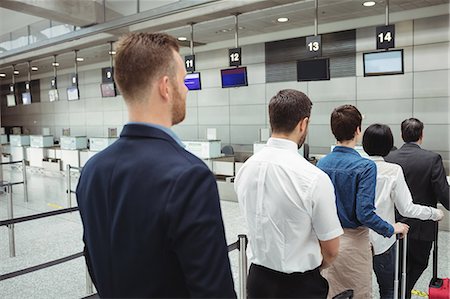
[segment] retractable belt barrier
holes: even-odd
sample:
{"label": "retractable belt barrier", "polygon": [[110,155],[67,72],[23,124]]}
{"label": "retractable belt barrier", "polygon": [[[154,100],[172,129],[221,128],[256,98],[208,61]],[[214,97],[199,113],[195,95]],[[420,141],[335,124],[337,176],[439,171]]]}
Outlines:
{"label": "retractable belt barrier", "polygon": [[67,188],[66,191],[67,201],[67,205],[70,209],[71,205],[71,194],[77,193],[71,189],[71,171],[73,170],[80,171],[83,169],[80,167],[74,167],[69,164],[68,164],[66,168],[66,184]]}
{"label": "retractable belt barrier", "polygon": [[[23,178],[22,181],[18,182],[10,182],[8,183],[0,182],[0,187],[7,188],[7,186],[12,186],[22,184],[24,185],[24,201],[27,202],[28,202],[28,190],[27,185],[26,166],[26,161],[24,160],[22,160],[20,161],[1,162],[0,165],[1,166],[5,165],[20,164],[18,163],[22,164],[22,174]],[[12,187],[11,189],[11,194],[12,192]]]}

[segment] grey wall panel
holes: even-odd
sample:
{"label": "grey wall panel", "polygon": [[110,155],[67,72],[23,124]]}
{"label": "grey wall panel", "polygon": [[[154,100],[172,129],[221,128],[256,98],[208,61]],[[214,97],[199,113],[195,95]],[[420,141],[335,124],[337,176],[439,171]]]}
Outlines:
{"label": "grey wall panel", "polygon": [[229,89],[215,88],[210,88],[212,89],[208,89],[202,90],[202,92],[198,94],[198,106],[202,107],[203,106],[222,106],[229,105]]}
{"label": "grey wall panel", "polygon": [[70,125],[69,118],[69,113],[59,113],[55,114],[55,126],[58,126],[67,127]]}
{"label": "grey wall panel", "polygon": [[416,45],[423,44],[427,44],[439,42],[449,42],[449,14],[440,16],[414,20],[414,42]]}
{"label": "grey wall panel", "polygon": [[309,126],[309,134],[308,132],[309,139],[309,143],[314,146],[319,147],[321,147],[330,148],[331,144],[335,144],[335,139],[333,135],[332,134],[331,129],[329,125],[313,125],[313,124]]}
{"label": "grey wall panel", "polygon": [[424,71],[444,69],[449,69],[449,61],[450,45],[447,41],[446,43],[429,44],[416,46],[414,48],[414,71]]}
{"label": "grey wall panel", "polygon": [[308,86],[306,82],[288,81],[290,82],[277,82],[267,83],[266,86],[266,103],[268,104],[271,98],[277,94],[280,90],[287,89],[293,89],[301,91],[306,94],[308,94]]}
{"label": "grey wall panel", "polygon": [[104,122],[104,126],[112,126],[123,125],[124,123],[123,119],[123,115],[122,111],[105,111],[104,113],[103,111]]}
{"label": "grey wall panel", "polygon": [[102,126],[104,122],[103,113],[104,112],[86,112],[85,114],[86,126]]}
{"label": "grey wall panel", "polygon": [[96,84],[99,86],[102,81],[102,75],[101,68],[95,68],[97,69],[88,70],[81,72],[82,76],[79,79],[80,84],[82,85],[91,84],[95,83]]}
{"label": "grey wall panel", "polygon": [[310,98],[314,103],[322,101],[354,101],[356,98],[356,77],[347,77],[343,78],[335,78],[328,81],[324,81],[308,82],[308,94]]}
{"label": "grey wall panel", "polygon": [[450,124],[450,113],[449,109],[450,103],[450,97],[445,97],[441,98],[416,98],[414,101],[414,117],[418,118],[423,122],[427,124]]}
{"label": "grey wall panel", "polygon": [[407,98],[412,98],[412,89],[413,85],[412,74],[405,74],[401,75],[382,76],[370,77],[357,77],[357,100],[380,99]]}
{"label": "grey wall panel", "polygon": [[67,110],[71,113],[85,112],[85,103],[86,101],[79,100],[77,101],[70,101],[68,102],[69,110]]}
{"label": "grey wall panel", "polygon": [[100,84],[98,83],[91,83],[93,84],[81,85],[79,87],[79,93],[80,99],[100,98],[101,97],[101,93]]}
{"label": "grey wall panel", "polygon": [[41,113],[40,104],[41,103],[33,103],[35,104],[27,105],[23,105],[22,108],[23,109],[22,113],[25,114],[37,114]]}
{"label": "grey wall panel", "polygon": [[206,125],[201,125],[198,127],[199,133],[198,138],[201,139],[206,139],[206,132],[207,128],[216,128],[217,132],[217,137],[220,141],[221,139],[222,146],[230,143],[230,127],[227,125],[210,125],[204,126]]}
{"label": "grey wall panel", "polygon": [[207,90],[205,89],[212,88],[221,88],[221,84],[220,69],[216,68],[214,69],[200,70],[201,76],[201,81],[202,89]]}
{"label": "grey wall panel", "polygon": [[364,116],[364,123],[368,125],[373,123],[394,124],[399,124],[405,119],[411,117],[413,104],[412,99],[387,99],[389,100],[379,99],[381,100],[367,101],[358,101],[357,106],[360,111]]}
{"label": "grey wall panel", "polygon": [[55,119],[54,114],[42,114],[41,117],[41,124],[42,126],[46,126],[51,127],[55,125]]}
{"label": "grey wall panel", "polygon": [[323,43],[322,56],[330,58],[330,74],[331,78],[355,76],[356,72],[355,54],[356,52],[356,30],[350,30],[327,34],[322,35],[322,45]]}
{"label": "grey wall panel", "polygon": [[86,136],[86,127],[84,126],[70,126],[70,132],[72,136]]}
{"label": "grey wall panel", "polygon": [[198,119],[197,107],[187,107],[186,110],[186,114],[185,118],[181,124],[182,125],[197,125]]}
{"label": "grey wall panel", "polygon": [[[86,136],[93,137],[104,137],[103,134],[103,128],[100,126],[86,126]],[[72,135],[72,132],[71,133]]]}
{"label": "grey wall panel", "polygon": [[53,106],[54,104],[54,112],[59,114],[60,113],[68,113],[69,111],[69,103],[68,101],[61,100],[59,101],[52,102]]}
{"label": "grey wall panel", "polygon": [[258,84],[265,83],[265,64],[263,63],[259,63],[261,64],[257,64],[249,65],[247,66],[248,84]]}
{"label": "grey wall panel", "polygon": [[230,126],[239,125],[260,125],[264,126],[266,123],[266,105],[247,105],[241,106],[230,106]]}
{"label": "grey wall panel", "polygon": [[256,64],[264,63],[265,61],[265,48],[264,44],[260,43],[260,44],[247,45],[242,47],[242,63],[245,67],[245,65]]}
{"label": "grey wall panel", "polygon": [[198,95],[200,91],[188,91],[186,99],[186,106],[189,107],[196,107],[198,104]]}
{"label": "grey wall panel", "polygon": [[324,125],[330,125],[330,119],[332,111],[337,107],[342,105],[347,104],[355,105],[357,103],[354,101],[334,101],[330,102],[319,102],[313,103],[310,121],[311,126],[312,124],[317,125],[319,124]]}
{"label": "grey wall panel", "polygon": [[266,82],[279,82],[292,81],[297,79],[296,72],[296,61],[289,61],[287,62],[280,62],[266,63]]}
{"label": "grey wall panel", "polygon": [[266,100],[265,95],[265,84],[256,84],[254,85],[247,86],[236,88],[232,88],[229,90],[230,96],[230,105],[237,105],[260,104],[265,104]]}
{"label": "grey wall panel", "polygon": [[196,125],[192,125],[180,124],[181,125],[177,125],[172,128],[176,135],[182,140],[193,140],[198,139],[198,128]]}
{"label": "grey wall panel", "polygon": [[54,103],[50,102],[41,102],[40,105],[41,109],[41,113],[54,113]]}
{"label": "grey wall panel", "polygon": [[201,52],[196,54],[196,69],[201,71],[211,69],[223,68],[228,67],[229,63],[228,62],[228,49],[220,49],[218,50],[211,51],[205,52]]}
{"label": "grey wall panel", "polygon": [[438,71],[416,72],[414,74],[414,96],[418,98],[431,97],[445,97],[449,96],[449,88],[448,84],[449,76],[449,70],[442,70]]}
{"label": "grey wall panel", "polygon": [[86,126],[86,118],[85,113],[70,113],[69,116],[69,120],[70,126]]}
{"label": "grey wall panel", "polygon": [[228,125],[229,123],[229,106],[219,106],[215,107],[199,107],[198,110],[198,123],[201,125]]}
{"label": "grey wall panel", "polygon": [[123,100],[116,97],[112,98],[102,98],[101,103],[102,101],[102,110],[105,111],[121,111],[125,109]]}
{"label": "grey wall panel", "polygon": [[258,141],[259,139],[259,129],[266,127],[263,125],[259,126],[230,126],[231,136],[231,143],[234,144],[252,144]]}
{"label": "grey wall panel", "polygon": [[102,112],[103,110],[103,104],[102,99],[98,98],[99,99],[89,99],[85,100],[85,111],[88,112]]}
{"label": "grey wall panel", "polygon": [[423,136],[424,134],[423,143],[423,148],[435,151],[450,151],[449,146],[450,148],[450,130],[448,125],[441,125],[425,124],[424,129]]}

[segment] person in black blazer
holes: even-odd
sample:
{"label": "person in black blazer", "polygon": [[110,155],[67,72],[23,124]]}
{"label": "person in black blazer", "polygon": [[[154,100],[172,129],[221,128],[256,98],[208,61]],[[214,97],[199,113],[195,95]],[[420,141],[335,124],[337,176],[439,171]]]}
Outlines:
{"label": "person in black blazer", "polygon": [[184,120],[187,89],[184,83],[185,70],[183,60],[179,54],[177,41],[169,35],[158,33],[133,33],[119,39],[115,61],[115,79],[127,104],[130,122],[125,125],[120,137],[116,142],[90,159],[83,168],[76,191],[79,208],[84,228],[85,256],[89,272],[100,297],[167,298],[197,298],[201,297],[236,298],[228,255],[217,187],[214,176],[202,161],[184,149],[181,142],[169,127]]}
{"label": "person in black blazer", "polygon": [[[450,189],[447,180],[441,156],[438,154],[421,148],[423,137],[423,123],[414,117],[403,121],[401,125],[402,138],[405,143],[402,147],[392,152],[384,158],[386,162],[396,163],[402,167],[406,181],[412,195],[413,201],[416,204],[424,205],[436,208],[438,202],[441,202],[444,207],[449,211],[449,199]],[[397,220],[406,223],[410,226],[408,237],[407,266],[407,297],[411,298],[411,291],[423,272],[427,268],[430,253],[435,234],[435,223],[431,220],[423,220],[408,218],[403,218],[397,213]]]}

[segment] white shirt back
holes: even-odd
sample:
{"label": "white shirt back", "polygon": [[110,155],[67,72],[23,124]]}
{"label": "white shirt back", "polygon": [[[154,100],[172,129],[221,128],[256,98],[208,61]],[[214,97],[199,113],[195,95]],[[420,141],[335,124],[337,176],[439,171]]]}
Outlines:
{"label": "white shirt back", "polygon": [[297,144],[286,139],[270,138],[266,147],[246,161],[237,175],[235,181],[235,189],[238,196],[239,204],[248,225],[249,249],[249,261],[283,273],[302,272],[314,269],[321,265],[322,258],[319,240],[324,241],[334,239],[343,233],[337,214],[335,202],[334,188],[328,176],[297,153]]}
{"label": "white shirt back", "polygon": [[[395,224],[395,207],[403,217],[417,218],[423,220],[427,220],[431,218],[432,214],[431,209],[426,206],[418,205],[413,203],[411,194],[405,180],[402,168],[397,164],[385,162],[383,158],[378,156],[371,156],[370,158],[376,163],[377,169],[377,173],[376,196],[375,201],[376,213],[384,220],[391,224]],[[371,230],[370,231],[370,238],[374,251],[375,255],[383,253],[391,247],[395,242],[395,234],[388,239]]]}

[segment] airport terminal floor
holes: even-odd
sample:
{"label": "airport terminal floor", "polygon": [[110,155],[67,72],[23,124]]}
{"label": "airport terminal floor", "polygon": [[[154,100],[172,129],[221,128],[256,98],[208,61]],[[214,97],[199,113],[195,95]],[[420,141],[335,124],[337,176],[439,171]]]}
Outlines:
{"label": "airport terminal floor", "polygon": [[[8,273],[81,252],[83,248],[82,237],[82,226],[78,211],[73,213],[20,223],[15,225],[16,257],[9,257],[8,238],[8,230],[4,227],[0,227],[0,274]],[[81,298],[86,296],[86,270],[83,258],[78,258],[71,261],[0,282],[0,298]],[[65,187],[65,177],[60,174],[52,173],[31,168],[27,170],[29,201],[24,203],[24,195],[22,186],[17,186],[13,191],[13,202],[14,216],[19,217],[57,209],[67,206]],[[246,233],[246,228],[237,203],[221,200],[221,204],[228,244],[235,242],[238,234]],[[440,277],[449,277],[450,273],[449,266],[448,244],[450,244],[450,233],[446,231],[440,231],[439,250],[440,258],[438,272]],[[416,285],[415,289],[422,292],[427,292],[429,279],[431,275],[431,259],[429,266]],[[17,168],[4,168],[4,179],[13,182],[22,180],[22,171]],[[232,251],[230,257],[236,289],[238,292],[238,251]],[[4,192],[0,197],[0,219],[7,219],[7,197]],[[379,298],[377,284],[374,278],[373,283],[373,298]],[[73,173],[71,179],[76,184],[77,174]],[[423,298],[423,296],[413,294],[413,298]],[[73,196],[72,203],[76,207],[76,201]]]}

